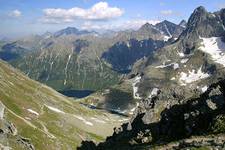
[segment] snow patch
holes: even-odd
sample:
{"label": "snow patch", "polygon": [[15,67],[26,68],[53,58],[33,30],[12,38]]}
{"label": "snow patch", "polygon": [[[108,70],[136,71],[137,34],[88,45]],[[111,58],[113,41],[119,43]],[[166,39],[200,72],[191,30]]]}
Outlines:
{"label": "snow patch", "polygon": [[93,126],[93,123],[86,121],[84,123],[90,126]]}
{"label": "snow patch", "polygon": [[127,42],[126,44],[129,49],[131,47],[130,42]]}
{"label": "snow patch", "polygon": [[179,68],[179,64],[177,63],[172,63],[165,65],[165,63],[162,65],[156,66],[154,67],[158,69],[159,67],[160,69],[168,67],[173,66],[174,71],[175,70]]}
{"label": "snow patch", "polygon": [[211,55],[213,61],[222,65],[225,67],[225,53],[224,55],[225,49],[225,43],[223,42],[222,41],[220,37],[203,38],[199,37],[204,41],[202,41],[202,45],[199,49]]}
{"label": "snow patch", "polygon": [[181,59],[181,61],[180,61],[183,65],[185,63],[190,59],[186,58],[185,59]]}
{"label": "snow patch", "polygon": [[205,86],[201,88],[201,89],[203,93],[207,91],[208,87],[209,86]]}
{"label": "snow patch", "polygon": [[169,80],[175,80],[177,78],[173,77]]}
{"label": "snow patch", "polygon": [[157,95],[159,90],[158,88],[153,88],[151,92],[148,97],[148,98],[152,98],[152,97]]}
{"label": "snow patch", "polygon": [[132,112],[134,112],[136,108],[136,107],[135,107],[130,110]]}
{"label": "snow patch", "polygon": [[135,107],[131,109],[130,110],[129,114],[133,114],[136,109],[139,105],[139,102],[137,102]]}
{"label": "snow patch", "polygon": [[40,114],[35,111],[31,109],[28,109],[26,110],[33,114],[37,116],[40,116],[38,115]]}
{"label": "snow patch", "polygon": [[173,66],[174,70],[178,69],[179,68],[179,64],[178,63],[174,63]]}
{"label": "snow patch", "polygon": [[122,122],[123,122],[131,120],[128,118],[124,118],[126,119],[121,119],[117,121]]}
{"label": "snow patch", "polygon": [[46,105],[47,108],[55,112],[65,114],[65,112],[60,110],[60,109]]}
{"label": "snow patch", "polygon": [[94,124],[88,121],[82,117],[80,116],[74,115],[74,117],[82,121],[86,124],[90,126],[94,126],[92,125]]}
{"label": "snow patch", "polygon": [[163,39],[165,42],[169,40],[171,37],[167,36],[164,36],[164,39]]}
{"label": "snow patch", "polygon": [[4,116],[4,111],[5,107],[2,103],[1,101],[0,103],[0,120],[2,120]]}
{"label": "snow patch", "polygon": [[93,117],[90,118],[96,122],[101,123],[106,123],[106,122],[97,118]]}
{"label": "snow patch", "polygon": [[30,121],[31,119],[32,118],[26,117],[25,118],[25,119]]}
{"label": "snow patch", "polygon": [[141,99],[140,95],[138,93],[138,87],[135,85],[138,84],[140,82],[141,78],[141,76],[137,76],[137,78],[136,76],[132,84],[133,88],[133,98],[136,99]]}
{"label": "snow patch", "polygon": [[208,78],[210,75],[201,71],[201,66],[197,72],[193,69],[193,70],[188,72],[188,73],[181,72],[180,74],[180,78],[179,80],[181,85],[183,85],[183,86],[190,83],[197,81],[201,79]]}
{"label": "snow patch", "polygon": [[64,85],[66,85],[67,81],[67,73],[68,65],[70,61],[70,60],[73,53],[73,49],[72,52],[68,57],[68,58],[64,71],[65,69],[65,74]]}
{"label": "snow patch", "polygon": [[186,55],[182,52],[178,52],[178,54],[180,57],[184,57]]}
{"label": "snow patch", "polygon": [[173,37],[172,36],[168,29],[166,24],[164,24],[164,26],[166,30],[166,31],[169,35],[169,37]]}

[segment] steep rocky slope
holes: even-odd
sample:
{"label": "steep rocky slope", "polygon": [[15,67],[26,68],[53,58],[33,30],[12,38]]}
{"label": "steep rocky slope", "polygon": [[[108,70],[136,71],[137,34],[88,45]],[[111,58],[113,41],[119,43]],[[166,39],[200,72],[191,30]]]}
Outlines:
{"label": "steep rocky slope", "polygon": [[126,120],[126,118],[110,114],[100,110],[89,109],[73,99],[69,99],[50,88],[44,85],[30,79],[25,75],[4,62],[0,60],[0,149],[4,148],[21,149],[76,149],[82,140],[89,139],[93,139],[97,142],[102,140],[113,131],[113,127],[118,125]]}
{"label": "steep rocky slope", "polygon": [[[124,100],[129,99],[125,109],[123,106],[122,112],[130,112],[136,106],[138,106],[138,101],[144,98],[152,97],[159,89],[165,93],[161,99],[175,99],[178,97],[188,98],[194,96],[207,90],[208,85],[215,82],[220,77],[224,77],[225,72],[224,67],[224,53],[225,49],[224,36],[225,33],[224,28],[224,9],[214,13],[207,12],[203,6],[196,9],[188,20],[187,27],[182,33],[177,40],[156,51],[153,55],[139,60],[133,65],[132,72],[119,84],[111,88],[116,90],[125,92],[129,95],[133,95],[133,101],[128,97],[123,98]],[[98,101],[106,101],[107,95],[111,95],[110,91],[106,96],[100,97]],[[166,103],[162,105],[163,109],[167,104]],[[160,106],[156,105],[162,110]],[[115,100],[114,103],[118,103]]]}
{"label": "steep rocky slope", "polygon": [[225,106],[225,80],[220,80],[220,81],[211,85],[206,92],[190,99],[184,99],[179,103],[172,106],[169,106],[158,115],[158,120],[152,120],[151,116],[152,110],[156,104],[155,102],[160,99],[160,94],[148,99],[142,100],[140,106],[136,109],[135,114],[129,123],[122,125],[121,128],[114,129],[114,134],[103,143],[101,143],[96,147],[90,142],[83,142],[81,149],[144,149],[199,149],[223,149],[225,140],[225,129],[224,131],[225,123],[225,114],[224,110]]}
{"label": "steep rocky slope", "polygon": [[[134,66],[129,76],[123,82],[111,88],[120,91],[126,91],[128,95],[133,95],[133,101],[127,97],[122,99],[128,99],[126,106],[133,105],[134,109],[131,106],[119,111],[133,113],[133,118],[129,124],[125,124],[120,128],[115,130],[113,136],[108,138],[106,142],[99,145],[98,149],[110,148],[113,149],[140,149],[159,148],[171,147],[168,149],[186,149],[194,147],[205,147],[223,149],[225,140],[224,137],[224,95],[224,85],[225,83],[223,79],[225,74],[224,63],[225,58],[224,55],[225,48],[224,37],[225,32],[224,23],[224,17],[225,13],[224,9],[213,13],[207,12],[204,7],[198,7],[192,14],[188,21],[186,29],[182,32],[178,39],[170,44],[156,51],[153,55],[138,61]],[[113,92],[109,92],[106,96],[100,99],[106,99]],[[84,147],[90,145],[84,142]]]}

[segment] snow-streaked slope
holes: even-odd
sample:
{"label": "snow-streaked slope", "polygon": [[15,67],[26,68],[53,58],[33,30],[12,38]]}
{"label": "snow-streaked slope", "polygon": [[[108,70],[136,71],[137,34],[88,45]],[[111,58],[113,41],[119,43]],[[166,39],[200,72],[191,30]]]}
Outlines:
{"label": "snow-streaked slope", "polygon": [[224,56],[225,48],[225,43],[223,42],[222,41],[220,37],[203,38],[200,37],[200,38],[202,41],[201,45],[199,49],[206,53],[210,54],[210,55],[215,62],[220,64],[224,66],[225,68],[225,54]]}
{"label": "snow-streaked slope", "polygon": [[182,72],[181,71],[179,80],[180,84],[184,86],[185,85],[199,80],[204,79],[209,77],[210,75],[207,73],[202,72],[201,67],[196,71],[193,69],[194,70],[187,72],[189,73]]}

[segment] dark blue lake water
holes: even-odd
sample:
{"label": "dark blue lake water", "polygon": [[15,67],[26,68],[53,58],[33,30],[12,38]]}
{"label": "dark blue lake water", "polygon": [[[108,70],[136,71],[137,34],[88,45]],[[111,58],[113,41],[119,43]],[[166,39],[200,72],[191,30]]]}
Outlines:
{"label": "dark blue lake water", "polygon": [[66,90],[62,91],[59,91],[60,93],[64,95],[69,97],[82,98],[86,97],[93,93],[95,91],[87,90]]}

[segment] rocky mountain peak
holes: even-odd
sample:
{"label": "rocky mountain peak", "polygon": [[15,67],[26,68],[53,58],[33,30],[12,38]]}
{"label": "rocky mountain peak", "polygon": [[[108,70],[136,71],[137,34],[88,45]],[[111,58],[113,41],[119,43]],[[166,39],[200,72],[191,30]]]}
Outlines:
{"label": "rocky mountain peak", "polygon": [[94,32],[90,32],[86,30],[80,30],[74,27],[68,27],[66,28],[58,31],[53,35],[56,37],[58,37],[64,35],[73,35],[71,34],[78,35],[90,34]]}
{"label": "rocky mountain peak", "polygon": [[219,37],[223,35],[224,33],[224,27],[222,19],[222,13],[220,13],[214,12],[216,13],[207,12],[207,11],[204,7],[200,6],[201,7],[196,8],[190,17],[188,21],[186,30],[182,33],[181,37],[188,37],[189,39],[196,40],[200,37]]}
{"label": "rocky mountain peak", "polygon": [[161,22],[156,24],[155,27],[156,28],[165,34],[166,36],[170,37],[174,36],[172,37],[178,37],[180,34],[184,29],[184,28],[178,25],[167,20],[165,20]]}
{"label": "rocky mountain peak", "polygon": [[207,13],[207,11],[204,6],[201,6],[197,7],[194,11],[194,13]]}
{"label": "rocky mountain peak", "polygon": [[151,23],[147,23],[145,24],[142,26],[141,26],[140,30],[149,30],[153,28],[153,25],[149,24]]}
{"label": "rocky mountain peak", "polygon": [[[208,13],[206,9],[202,6],[201,6],[197,8],[196,8],[190,17],[188,23],[189,26],[193,24],[193,23],[197,23],[203,20],[204,19],[205,19]],[[202,20],[200,19],[201,17],[202,19]]]}
{"label": "rocky mountain peak", "polygon": [[179,26],[186,28],[187,24],[186,20],[182,20],[179,24]]}
{"label": "rocky mountain peak", "polygon": [[167,20],[165,20],[160,23],[169,24],[173,23]]}

